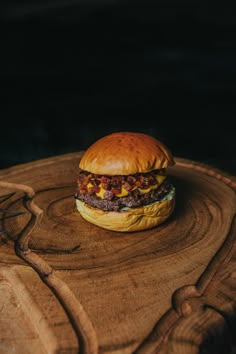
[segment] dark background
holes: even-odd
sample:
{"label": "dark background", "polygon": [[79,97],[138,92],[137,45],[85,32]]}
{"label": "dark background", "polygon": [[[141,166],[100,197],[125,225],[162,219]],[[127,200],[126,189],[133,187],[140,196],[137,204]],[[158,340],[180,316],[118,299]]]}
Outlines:
{"label": "dark background", "polygon": [[235,45],[236,31],[236,22],[233,9],[225,3],[217,4],[204,1],[138,1],[59,1],[35,1],[9,1],[2,5],[1,14],[2,41],[1,50],[3,61],[1,68],[2,98],[1,110],[0,167],[2,168],[46,157],[85,149],[97,139],[111,132],[125,130],[147,133],[158,138],[170,148],[174,155],[208,163],[236,175],[236,144],[234,123],[236,111],[236,49]]}

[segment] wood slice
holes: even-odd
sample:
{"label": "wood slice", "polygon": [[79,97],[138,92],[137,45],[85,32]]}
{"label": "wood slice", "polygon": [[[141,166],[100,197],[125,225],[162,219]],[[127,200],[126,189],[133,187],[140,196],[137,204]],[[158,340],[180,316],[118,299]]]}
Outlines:
{"label": "wood slice", "polygon": [[6,353],[14,349],[14,353],[31,353],[30,338],[34,338],[34,353],[107,353],[111,354],[148,353],[225,353],[226,346],[232,354],[235,346],[236,320],[236,223],[235,219],[236,205],[236,179],[210,167],[176,157],[176,165],[168,170],[176,189],[176,207],[172,216],[160,226],[147,231],[128,233],[114,232],[102,229],[83,220],[75,208],[74,194],[82,151],[18,166],[0,172],[0,194],[1,207],[6,211],[2,212],[0,247],[0,287],[1,299],[8,298],[7,303],[1,300],[0,305],[4,310],[0,315],[0,353]]}

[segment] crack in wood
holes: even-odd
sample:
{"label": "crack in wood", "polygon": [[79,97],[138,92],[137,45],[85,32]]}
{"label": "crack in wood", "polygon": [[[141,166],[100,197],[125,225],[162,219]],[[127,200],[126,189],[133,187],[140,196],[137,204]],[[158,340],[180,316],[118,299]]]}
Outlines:
{"label": "crack in wood", "polygon": [[48,254],[54,254],[58,255],[65,254],[70,254],[77,253],[80,249],[81,246],[79,245],[77,245],[72,248],[68,249],[61,249],[61,250],[45,248],[44,249],[36,248],[38,249],[31,248],[31,250],[37,253]]}

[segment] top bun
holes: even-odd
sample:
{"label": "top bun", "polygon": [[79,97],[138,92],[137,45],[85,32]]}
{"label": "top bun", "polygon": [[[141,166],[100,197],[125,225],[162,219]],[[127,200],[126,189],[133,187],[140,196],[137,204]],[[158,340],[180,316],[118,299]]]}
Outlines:
{"label": "top bun", "polygon": [[83,155],[79,166],[81,169],[95,174],[106,175],[128,175],[138,173],[146,173],[156,169],[162,169],[174,164],[173,158],[168,148],[155,138],[145,134],[130,132],[118,132],[105,136],[94,143],[89,147]]}

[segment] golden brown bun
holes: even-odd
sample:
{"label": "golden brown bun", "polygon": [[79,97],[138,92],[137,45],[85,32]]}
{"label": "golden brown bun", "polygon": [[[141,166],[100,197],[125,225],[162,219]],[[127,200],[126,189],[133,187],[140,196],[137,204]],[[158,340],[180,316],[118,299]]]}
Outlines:
{"label": "golden brown bun", "polygon": [[107,211],[103,211],[96,208],[91,207],[87,204],[77,199],[76,198],[76,202],[77,208],[83,218],[91,223],[96,225],[105,229],[122,232],[127,232],[138,231],[142,230],[149,229],[160,224],[166,220],[171,214],[174,209],[175,203],[175,197],[171,200],[166,200],[152,205],[135,208],[120,212]]}
{"label": "golden brown bun", "polygon": [[169,150],[159,141],[153,137],[142,133],[122,132],[118,132],[106,136],[98,140],[88,148],[82,157],[79,167],[83,170],[85,170],[95,174],[106,175],[126,175],[138,173],[145,173],[157,169],[166,168],[170,165],[174,164],[173,158]]}

